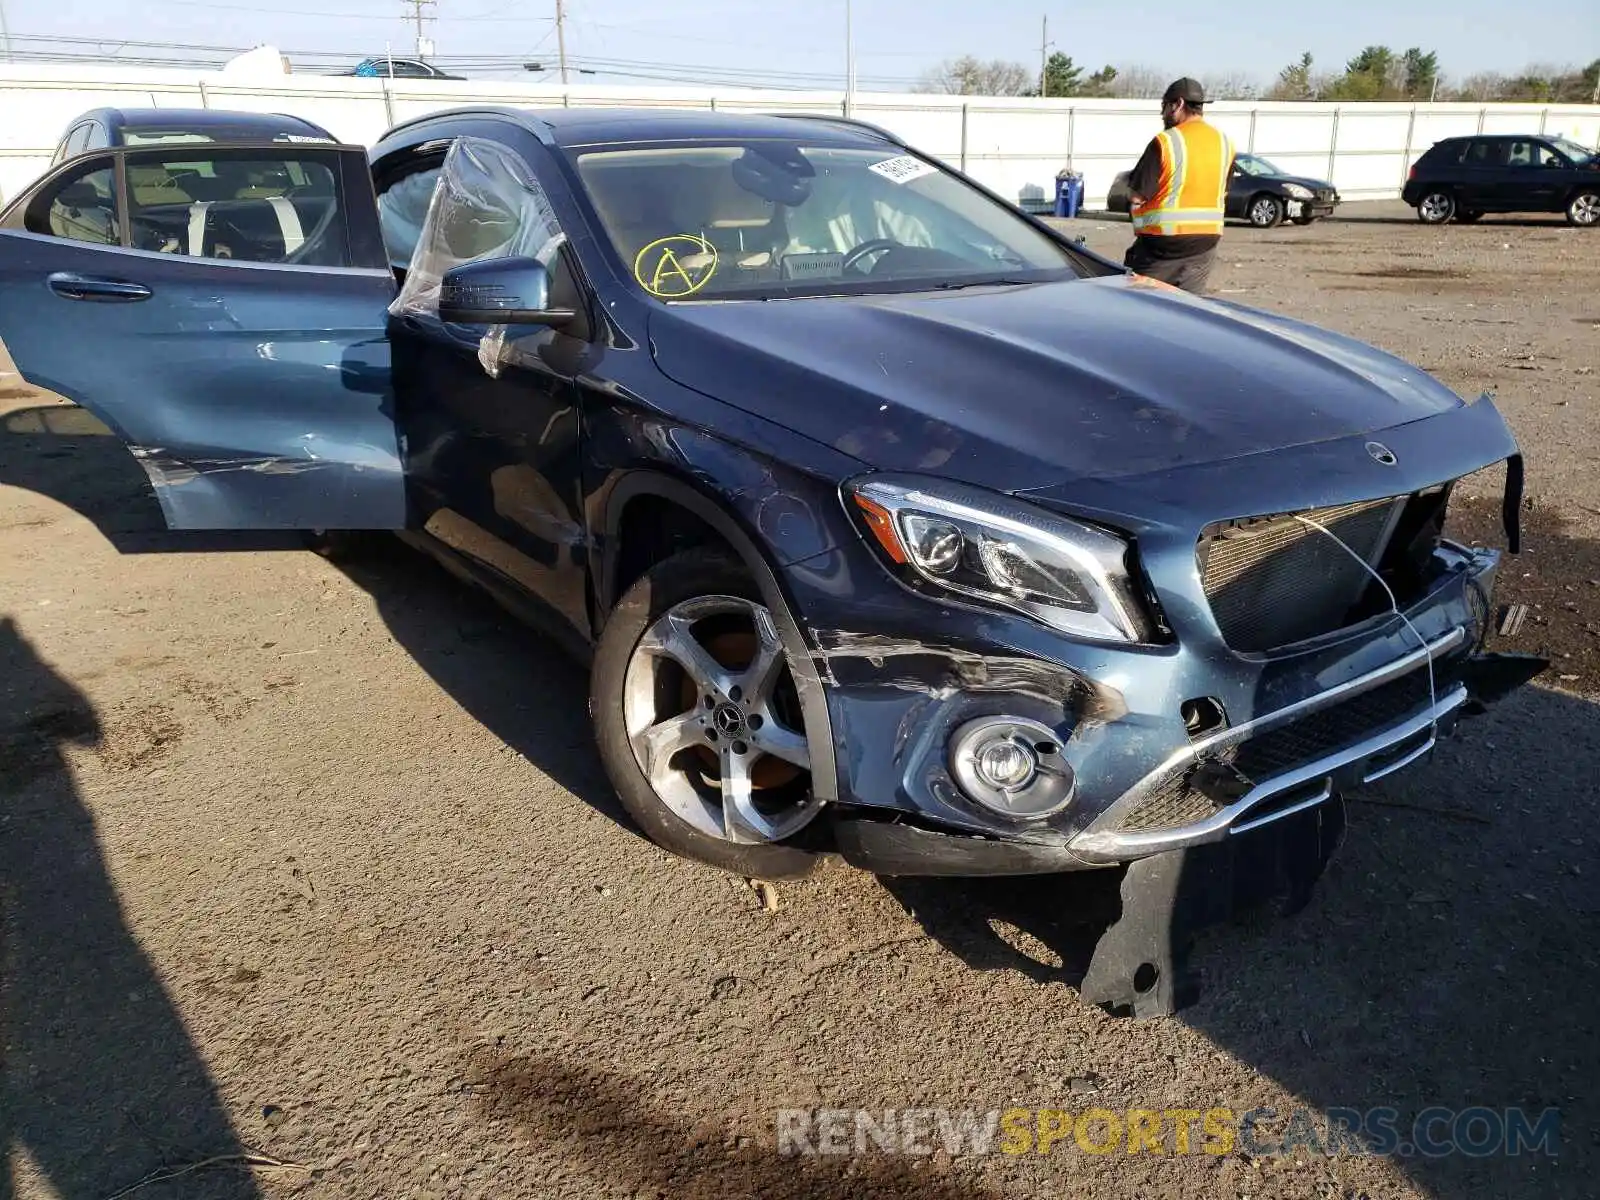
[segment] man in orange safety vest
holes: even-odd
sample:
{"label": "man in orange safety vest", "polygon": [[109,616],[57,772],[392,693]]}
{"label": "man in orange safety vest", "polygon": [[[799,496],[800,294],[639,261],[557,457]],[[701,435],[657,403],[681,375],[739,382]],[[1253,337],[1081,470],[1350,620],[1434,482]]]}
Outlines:
{"label": "man in orange safety vest", "polygon": [[1185,77],[1170,84],[1162,99],[1163,131],[1152,139],[1129,178],[1132,223],[1136,237],[1123,262],[1134,271],[1198,294],[1205,290],[1222,235],[1227,187],[1234,163],[1234,148],[1226,135],[1203,119],[1205,93],[1199,81]]}

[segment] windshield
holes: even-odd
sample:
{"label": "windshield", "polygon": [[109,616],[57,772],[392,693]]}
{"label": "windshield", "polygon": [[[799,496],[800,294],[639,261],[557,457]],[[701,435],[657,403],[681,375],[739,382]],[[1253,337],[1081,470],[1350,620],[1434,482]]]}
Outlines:
{"label": "windshield", "polygon": [[915,155],[870,149],[759,140],[735,144],[697,143],[573,151],[578,171],[608,237],[625,266],[644,289],[661,299],[771,298],[790,295],[859,294],[1078,277],[1070,251],[1013,211]]}
{"label": "windshield", "polygon": [[1573,141],[1565,138],[1558,137],[1551,139],[1552,144],[1575,163],[1582,163],[1587,161],[1592,157],[1594,152]]}
{"label": "windshield", "polygon": [[1251,176],[1276,176],[1285,174],[1282,170],[1267,160],[1251,154],[1239,153],[1236,157],[1237,168],[1240,173]]}

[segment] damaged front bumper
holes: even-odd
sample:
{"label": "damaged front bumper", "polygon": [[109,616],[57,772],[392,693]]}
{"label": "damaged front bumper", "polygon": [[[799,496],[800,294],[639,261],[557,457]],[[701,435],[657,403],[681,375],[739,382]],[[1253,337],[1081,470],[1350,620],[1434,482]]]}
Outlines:
{"label": "damaged front bumper", "polygon": [[[1431,591],[1399,618],[1389,615],[1319,651],[1253,671],[1230,693],[1187,656],[1098,647],[1094,673],[1049,661],[834,635],[818,635],[840,746],[857,748],[843,761],[841,800],[833,819],[836,846],[847,862],[886,875],[1035,874],[1108,867],[1238,837],[1329,806],[1344,790],[1381,779],[1425,757],[1461,716],[1480,709],[1544,668],[1542,659],[1480,654],[1499,554],[1444,543],[1437,552],[1445,569]],[[1075,777],[1075,797],[1066,810],[1037,821],[1006,821],[971,801],[953,775],[946,752],[954,732],[976,715],[1005,713],[1059,730],[1062,758]],[[1178,697],[1222,692],[1226,709],[1244,718],[1197,737],[1178,716]]]}

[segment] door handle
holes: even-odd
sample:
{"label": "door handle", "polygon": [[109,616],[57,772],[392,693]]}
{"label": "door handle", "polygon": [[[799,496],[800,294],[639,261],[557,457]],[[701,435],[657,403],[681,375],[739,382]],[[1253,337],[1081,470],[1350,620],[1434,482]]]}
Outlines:
{"label": "door handle", "polygon": [[148,286],[132,281],[80,274],[73,272],[55,272],[48,277],[47,284],[56,294],[68,299],[107,302],[113,301],[128,302],[148,299],[153,293]]}

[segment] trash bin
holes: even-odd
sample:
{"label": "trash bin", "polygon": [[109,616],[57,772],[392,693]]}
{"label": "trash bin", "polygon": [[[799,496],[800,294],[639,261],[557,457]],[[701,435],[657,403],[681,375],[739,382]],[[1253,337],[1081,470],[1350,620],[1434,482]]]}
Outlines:
{"label": "trash bin", "polygon": [[1057,173],[1054,215],[1061,218],[1071,218],[1076,216],[1082,203],[1084,188],[1084,176],[1067,168]]}

